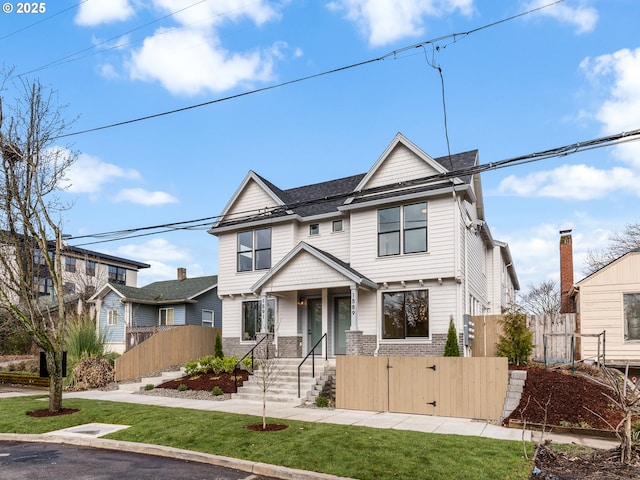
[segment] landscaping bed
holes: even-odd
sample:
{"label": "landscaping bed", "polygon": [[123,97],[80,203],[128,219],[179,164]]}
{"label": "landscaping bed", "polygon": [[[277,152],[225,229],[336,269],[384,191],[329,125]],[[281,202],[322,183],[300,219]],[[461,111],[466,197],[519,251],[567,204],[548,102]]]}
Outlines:
{"label": "landscaping bed", "polygon": [[[173,389],[186,391],[190,390],[199,391],[212,392],[216,387],[220,389],[223,394],[230,394],[235,392],[236,381],[234,375],[230,373],[221,373],[217,374],[211,373],[201,374],[189,375],[160,384],[155,388],[166,389]],[[245,370],[238,370],[236,374],[237,376],[237,386],[239,387],[249,378],[249,373]]]}

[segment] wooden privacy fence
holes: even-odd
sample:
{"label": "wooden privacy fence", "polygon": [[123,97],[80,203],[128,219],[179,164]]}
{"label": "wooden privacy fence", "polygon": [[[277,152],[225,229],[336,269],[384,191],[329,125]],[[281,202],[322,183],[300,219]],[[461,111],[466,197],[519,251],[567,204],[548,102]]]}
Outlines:
{"label": "wooden privacy fence", "polygon": [[195,360],[202,356],[214,354],[214,346],[216,333],[219,329],[209,327],[193,326],[180,326],[168,330],[159,332],[140,344],[129,350],[115,360],[115,380],[119,381],[142,377],[185,362]]}
{"label": "wooden privacy fence", "polygon": [[508,384],[508,364],[506,358],[488,357],[482,358],[440,357],[378,357],[340,356],[336,359],[336,408],[433,415],[476,419],[501,420]]}
{"label": "wooden privacy fence", "polygon": [[[567,363],[571,361],[571,336],[576,333],[576,314],[554,314],[556,315],[533,316],[527,315],[527,327],[532,333],[534,347],[531,358],[539,362],[544,362],[545,336],[546,340],[547,361],[551,363]],[[487,315],[485,316],[474,316],[470,319],[474,322],[474,338],[471,342],[472,357],[491,357],[497,354],[496,347],[502,333],[502,328],[500,324],[503,315]],[[573,349],[579,357],[580,351],[579,338]]]}

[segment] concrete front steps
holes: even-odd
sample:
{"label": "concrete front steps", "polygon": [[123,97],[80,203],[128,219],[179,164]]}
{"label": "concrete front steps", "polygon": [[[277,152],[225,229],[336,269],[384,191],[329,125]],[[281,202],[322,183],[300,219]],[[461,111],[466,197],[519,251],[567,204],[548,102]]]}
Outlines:
{"label": "concrete front steps", "polygon": [[[312,370],[311,359],[308,359],[300,369],[300,397],[298,397],[298,366],[303,359],[297,358],[279,358],[277,362],[277,373],[273,374],[274,379],[267,391],[266,400],[270,402],[295,403],[299,405],[306,401],[309,394],[315,389],[318,379],[323,375],[327,362],[323,359],[315,359],[315,377],[312,376]],[[262,371],[258,369],[238,389],[238,393],[233,394],[231,398],[255,401],[263,401]]]}
{"label": "concrete front steps", "polygon": [[165,371],[159,375],[141,378],[139,381],[130,383],[124,382],[118,384],[119,389],[128,391],[137,392],[142,388],[150,384],[154,386],[154,387],[162,383],[182,377],[185,375],[185,370],[183,366],[179,370]]}

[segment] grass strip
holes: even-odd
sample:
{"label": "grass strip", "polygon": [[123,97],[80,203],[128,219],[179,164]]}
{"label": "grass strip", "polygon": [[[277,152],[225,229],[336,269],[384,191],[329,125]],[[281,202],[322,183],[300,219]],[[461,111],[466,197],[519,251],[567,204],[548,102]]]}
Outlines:
{"label": "grass strip", "polygon": [[130,425],[132,427],[103,437],[113,439],[162,445],[237,458],[367,480],[408,479],[441,480],[463,479],[492,480],[527,480],[532,467],[531,461],[523,459],[522,443],[466,436],[430,434],[421,432],[270,419],[270,422],[289,425],[287,429],[275,432],[255,432],[245,428],[248,424],[261,423],[261,417],[177,408],[140,405],[79,399],[66,399],[63,407],[81,409],[72,415],[38,418],[27,417],[27,412],[44,408],[47,404],[35,397],[0,398],[0,432],[38,434],[94,422]]}

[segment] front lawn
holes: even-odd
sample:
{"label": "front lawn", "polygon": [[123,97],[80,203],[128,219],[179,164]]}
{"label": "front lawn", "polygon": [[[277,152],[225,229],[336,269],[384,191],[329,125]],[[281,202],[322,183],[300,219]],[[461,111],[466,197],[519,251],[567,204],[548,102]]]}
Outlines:
{"label": "front lawn", "polygon": [[[418,432],[270,419],[274,423],[288,424],[288,429],[275,432],[255,432],[243,427],[262,422],[259,417],[184,409],[76,399],[65,399],[63,407],[81,409],[76,413],[65,416],[38,418],[27,417],[26,412],[46,408],[46,403],[33,397],[0,398],[0,433],[42,433],[93,422],[131,425],[131,427],[103,438],[156,444],[255,461],[367,480],[404,479],[444,480],[463,479],[510,480],[527,479],[533,465],[524,459],[522,443],[464,436],[428,434]],[[529,457],[533,448],[529,445]]]}

